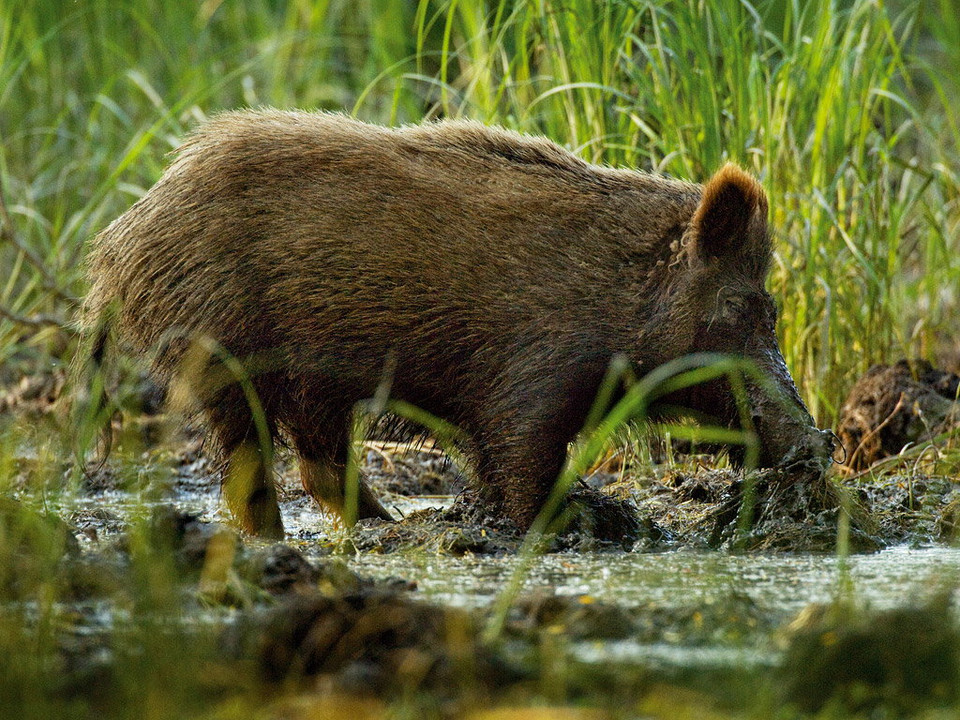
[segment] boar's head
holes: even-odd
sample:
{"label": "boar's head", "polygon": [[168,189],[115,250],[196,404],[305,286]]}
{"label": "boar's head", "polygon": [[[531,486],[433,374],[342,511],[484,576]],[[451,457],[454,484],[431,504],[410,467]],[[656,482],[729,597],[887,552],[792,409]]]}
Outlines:
{"label": "boar's head", "polygon": [[[765,285],[772,257],[767,221],[767,199],[759,183],[734,165],[726,165],[704,187],[702,197],[686,231],[670,272],[665,292],[659,297],[660,338],[672,357],[699,352],[720,353],[748,358],[766,379],[764,383],[745,378],[747,408],[737,407],[736,396],[724,379],[703,384],[671,396],[670,400],[727,426],[739,427],[745,410],[760,440],[759,467],[804,465],[822,472],[829,464],[833,447],[832,432],[819,430],[803,402],[784,361],[776,336],[777,308]],[[731,449],[735,460],[743,457],[742,448]]]}

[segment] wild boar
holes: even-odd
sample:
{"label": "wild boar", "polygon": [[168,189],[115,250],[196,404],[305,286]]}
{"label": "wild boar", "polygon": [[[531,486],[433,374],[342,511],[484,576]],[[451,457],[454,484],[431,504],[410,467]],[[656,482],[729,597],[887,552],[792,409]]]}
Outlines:
{"label": "wild boar", "polygon": [[[328,509],[342,511],[351,411],[359,400],[371,397],[388,373],[391,394],[460,427],[485,501],[526,528],[536,516],[560,471],[614,354],[626,356],[640,375],[689,352],[712,351],[748,356],[768,375],[790,407],[769,399],[755,383],[748,388],[764,466],[801,452],[825,467],[831,450],[828,436],[816,428],[788,373],[775,335],[776,309],[764,286],[771,258],[766,198],[760,184],[733,164],[722,168],[703,186],[646,173],[591,165],[548,140],[457,119],[392,129],[366,124],[339,114],[262,110],[221,113],[188,138],[155,187],[95,238],[89,258],[90,289],[81,320],[92,332],[111,312],[113,333],[141,353],[153,353],[152,372],[161,383],[172,382],[193,338],[205,337],[248,368],[249,384],[212,382],[201,398],[208,428],[225,468],[224,495],[240,526],[253,533],[283,534],[270,465],[272,440],[281,438],[295,450],[305,490]],[[717,381],[684,394],[685,404],[735,426],[740,413],[727,388]],[[390,517],[367,487],[360,484],[359,516]],[[251,397],[263,417],[259,434]],[[224,368],[214,356],[208,372]]]}

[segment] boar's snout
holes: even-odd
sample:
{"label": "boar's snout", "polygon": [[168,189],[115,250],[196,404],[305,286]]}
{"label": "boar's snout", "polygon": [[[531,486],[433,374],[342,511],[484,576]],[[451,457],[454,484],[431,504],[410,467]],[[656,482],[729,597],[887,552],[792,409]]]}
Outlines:
{"label": "boar's snout", "polygon": [[[773,255],[767,223],[768,201],[759,183],[734,165],[726,165],[706,185],[685,237],[687,255],[686,278],[676,285],[672,328],[688,328],[696,352],[721,353],[745,357],[763,377],[746,378],[748,409],[738,405],[745,398],[717,397],[718,385],[691,392],[691,408],[710,415],[720,408],[716,416],[734,426],[743,422],[742,411],[749,411],[759,442],[759,455],[749,458],[762,467],[788,467],[793,471],[824,472],[832,461],[833,433],[819,430],[803,402],[785,364],[776,335],[777,306],[764,287]],[[748,453],[742,448],[732,451],[735,461],[743,461]]]}
{"label": "boar's snout", "polygon": [[779,348],[766,353],[761,367],[773,382],[773,388],[752,387],[749,393],[754,424],[760,443],[759,466],[784,468],[793,471],[825,472],[831,463],[835,445],[835,436],[832,431],[819,429],[803,402],[787,369]]}

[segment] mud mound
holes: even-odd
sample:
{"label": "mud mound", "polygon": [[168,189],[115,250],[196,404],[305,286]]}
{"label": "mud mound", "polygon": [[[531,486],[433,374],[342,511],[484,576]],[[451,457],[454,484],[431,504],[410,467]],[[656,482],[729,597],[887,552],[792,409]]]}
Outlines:
{"label": "mud mound", "polygon": [[656,527],[662,528],[663,538],[655,547],[693,547],[743,550],[829,552],[835,551],[842,523],[848,527],[847,536],[851,549],[858,551],[874,551],[885,543],[876,532],[875,523],[856,497],[822,475],[792,474],[777,470],[757,471],[746,475],[730,470],[711,470],[702,468],[695,473],[674,472],[641,490],[639,503],[642,511]]}
{"label": "mud mound", "polygon": [[876,535],[875,524],[853,496],[825,477],[805,478],[801,481],[776,471],[762,471],[729,484],[725,497],[709,515],[713,524],[710,540],[710,546],[749,550],[770,550],[828,552],[835,550],[843,525],[847,526],[847,541],[853,551],[875,551],[884,544]]}
{"label": "mud mound", "polygon": [[960,376],[938,370],[925,361],[901,361],[891,366],[875,365],[854,385],[841,410],[838,434],[847,454],[846,465],[854,471],[863,470],[882,458],[897,454],[908,445],[927,440],[960,425]]}
{"label": "mud mound", "polygon": [[329,596],[316,592],[291,596],[255,625],[248,643],[262,675],[269,680],[280,681],[315,676],[326,676],[337,689],[368,694],[393,694],[418,688],[428,688],[438,692],[457,688],[457,680],[466,676],[493,686],[516,679],[509,667],[479,644],[473,618],[464,611],[442,608],[413,600],[398,594],[378,589],[367,589],[358,592]]}
{"label": "mud mound", "polygon": [[[358,550],[385,553],[414,549],[452,555],[498,555],[515,552],[524,540],[524,532],[511,520],[502,514],[492,514],[474,491],[466,490],[459,495],[451,506],[444,509],[426,509],[415,512],[396,522],[362,521],[357,525],[353,540]],[[564,529],[549,538],[549,551],[577,550],[628,549],[639,541],[655,542],[661,539],[662,531],[650,522],[640,522],[633,504],[586,487],[578,487],[569,493],[566,506],[570,514],[560,519],[566,521]]]}

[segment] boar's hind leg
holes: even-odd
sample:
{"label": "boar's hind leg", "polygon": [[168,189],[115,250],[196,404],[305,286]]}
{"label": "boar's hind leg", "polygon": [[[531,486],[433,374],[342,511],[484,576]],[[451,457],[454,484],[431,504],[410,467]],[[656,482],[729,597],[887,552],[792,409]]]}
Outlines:
{"label": "boar's hind leg", "polygon": [[[321,505],[342,517],[345,503],[345,473],[349,447],[348,429],[350,415],[348,411],[334,417],[328,416],[321,418],[299,418],[299,422],[291,423],[290,433],[299,459],[301,479],[305,491]],[[362,478],[358,478],[359,489],[356,518],[367,518],[371,517],[392,520],[391,516],[382,506]]]}
{"label": "boar's hind leg", "polygon": [[[262,447],[251,415],[242,397],[226,397],[209,412],[210,427],[219,445],[219,454],[224,462],[222,486],[222,491],[228,507],[235,520],[244,531],[254,534],[274,538],[282,538],[284,534],[283,525],[279,511],[271,464],[273,428],[270,428],[269,447]],[[227,394],[232,395],[233,391],[228,389]]]}

